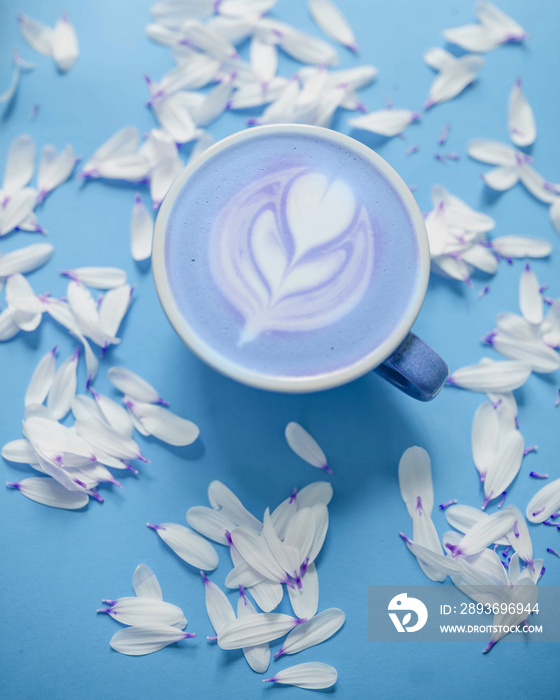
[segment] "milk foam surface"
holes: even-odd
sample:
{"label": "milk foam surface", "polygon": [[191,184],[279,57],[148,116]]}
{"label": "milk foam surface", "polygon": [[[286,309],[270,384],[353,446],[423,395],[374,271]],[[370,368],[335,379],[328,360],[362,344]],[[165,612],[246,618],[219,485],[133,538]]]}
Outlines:
{"label": "milk foam surface", "polygon": [[318,375],[352,365],[387,339],[411,303],[419,281],[417,240],[409,213],[384,175],[360,155],[321,138],[292,134],[275,134],[232,145],[207,160],[180,191],[169,217],[165,253],[166,268],[172,293],[184,318],[208,345],[234,363],[264,374],[293,377]]}

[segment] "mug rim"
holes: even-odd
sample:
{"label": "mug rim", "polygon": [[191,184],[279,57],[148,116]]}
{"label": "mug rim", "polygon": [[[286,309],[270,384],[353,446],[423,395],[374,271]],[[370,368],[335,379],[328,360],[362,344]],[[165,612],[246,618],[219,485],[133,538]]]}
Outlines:
{"label": "mug rim", "polygon": [[[156,289],[161,305],[171,324],[185,344],[203,361],[221,373],[242,383],[256,388],[289,393],[300,393],[318,391],[346,384],[372,370],[388,358],[406,337],[419,313],[426,294],[430,271],[430,257],[428,239],[423,216],[411,192],[401,177],[377,152],[348,135],[319,126],[300,124],[272,124],[253,127],[232,134],[213,144],[193,162],[189,163],[173,182],[162,203],[155,222],[152,252],[152,270]],[[414,292],[406,311],[391,333],[375,348],[352,364],[331,371],[305,376],[267,374],[241,366],[219,353],[194,331],[179,309],[172,291],[166,271],[165,250],[167,225],[174,204],[185,183],[210,159],[220,152],[235,144],[275,133],[308,135],[321,138],[358,154],[380,171],[394,189],[410,217],[418,248],[418,275]]]}

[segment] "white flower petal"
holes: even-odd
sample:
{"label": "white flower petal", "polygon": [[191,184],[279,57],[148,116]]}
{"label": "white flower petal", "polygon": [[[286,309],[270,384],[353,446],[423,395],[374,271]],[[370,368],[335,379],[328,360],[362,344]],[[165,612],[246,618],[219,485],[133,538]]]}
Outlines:
{"label": "white flower petal", "polygon": [[205,95],[205,99],[197,110],[193,112],[192,116],[197,126],[205,127],[211,124],[223,114],[226,109],[232,95],[233,89],[230,75],[230,79],[226,79]]}
{"label": "white flower petal", "polygon": [[233,17],[243,17],[252,13],[261,14],[265,14],[276,5],[277,0],[224,0],[218,5],[218,10],[221,14]]}
{"label": "white flower petal", "polygon": [[[294,517],[289,521],[284,538],[284,545],[295,548],[299,553],[299,566],[305,563],[309,556],[315,540],[315,535],[316,521],[315,512],[309,508],[298,509]],[[298,571],[291,570],[287,572],[297,580],[298,578]],[[322,545],[321,541],[318,546]]]}
{"label": "white flower petal", "polygon": [[189,633],[185,633],[176,627],[155,625],[139,625],[122,629],[115,633],[111,639],[110,644],[113,649],[120,653],[128,655],[143,655],[155,652],[173,643],[196,635]]}
{"label": "white flower petal", "polygon": [[102,333],[109,338],[114,338],[118,332],[121,324],[131,304],[133,289],[129,284],[124,284],[107,291],[104,295],[98,309],[99,315],[99,327]]}
{"label": "white flower petal", "polygon": [[36,463],[37,459],[36,453],[27,439],[18,439],[7,443],[2,447],[1,455],[4,459],[18,463],[31,464]]}
{"label": "white flower petal", "polygon": [[496,273],[498,268],[498,260],[491,250],[489,250],[485,245],[477,244],[472,245],[462,253],[462,259],[468,264],[488,274],[492,275]]}
{"label": "white flower petal", "polygon": [[173,446],[183,446],[192,444],[197,438],[199,434],[199,429],[194,423],[175,414],[168,409],[152,403],[127,400],[127,406],[149,434]]}
{"label": "white flower petal", "polygon": [[44,356],[37,365],[34,371],[27,389],[24,400],[25,406],[32,404],[42,404],[47,396],[51,387],[56,371],[56,354],[57,346],[56,346]]}
{"label": "white flower petal", "polygon": [[330,0],[309,0],[308,4],[309,10],[314,20],[320,28],[331,38],[345,46],[355,53],[358,49],[354,33],[348,21],[339,8]]}
{"label": "white flower petal", "polygon": [[269,580],[254,569],[245,561],[241,560],[228,574],[225,580],[226,587],[235,589],[241,586],[248,588],[264,582]]}
{"label": "white flower petal", "polygon": [[148,161],[145,157],[138,154],[132,154],[109,159],[97,164],[94,173],[87,176],[95,178],[102,178],[120,180],[136,183],[142,181],[148,177],[150,169],[150,165]]}
{"label": "white flower petal", "polygon": [[278,58],[276,46],[272,42],[265,41],[255,34],[251,39],[250,48],[250,61],[253,71],[259,82],[263,83],[267,83],[275,77],[278,63]]}
{"label": "white flower petal", "polygon": [[203,506],[190,507],[186,514],[187,523],[195,530],[207,538],[226,546],[229,544],[224,531],[230,531],[237,525],[222,513],[211,508]]}
{"label": "white flower petal", "polygon": [[445,252],[448,239],[448,231],[446,218],[443,206],[438,206],[428,213],[425,219],[425,223],[428,236],[431,257],[440,255]]}
{"label": "white flower petal", "polygon": [[163,601],[162,591],[159,583],[153,571],[147,566],[147,565],[141,564],[135,569],[132,581],[134,590],[137,597],[147,598],[154,600]]}
{"label": "white flower petal", "polygon": [[299,625],[288,634],[279,651],[275,653],[274,659],[284,654],[294,654],[319,644],[325,641],[334,635],[342,626],[345,620],[345,615],[343,611],[337,608],[329,608],[300,625]]}
{"label": "white flower petal", "polygon": [[318,576],[315,564],[311,563],[307,567],[304,574],[301,578],[301,587],[288,588],[288,593],[291,605],[295,615],[301,618],[311,619],[317,613],[319,598],[319,585]]}
{"label": "white flower petal", "polygon": [[557,232],[560,233],[560,197],[556,197],[552,203],[549,210],[549,216],[552,223]]}
{"label": "white flower petal", "polygon": [[526,382],[531,372],[531,368],[528,363],[516,360],[510,361],[499,361],[481,362],[475,365],[466,366],[453,372],[448,379],[446,383],[473,391],[484,393],[491,391],[498,392],[507,392],[518,388]]}
{"label": "white flower petal", "polygon": [[272,682],[295,686],[307,689],[322,689],[331,687],[336,683],[338,676],[336,669],[330,665],[320,662],[309,662],[290,667],[278,672],[271,678],[265,680],[265,682]]}
{"label": "white flower petal", "polygon": [[169,95],[181,90],[196,90],[209,84],[214,81],[220,69],[220,61],[206,54],[196,52],[191,54],[177,66],[166,74],[159,82],[159,88],[164,94]]}
{"label": "white flower petal", "polygon": [[475,414],[472,425],[471,440],[472,451],[474,464],[480,475],[481,480],[485,479],[488,470],[494,459],[498,441],[498,417],[496,411],[491,403],[485,402],[479,406]]}
{"label": "white flower petal", "polygon": [[519,180],[519,174],[517,168],[509,166],[498,166],[493,169],[485,173],[481,177],[487,186],[497,191],[505,191],[516,185]]}
{"label": "white flower petal", "polygon": [[175,627],[182,629],[187,625],[187,621],[181,609],[177,606],[157,599],[146,597],[132,597],[119,598],[113,601],[103,601],[110,604],[110,608],[97,610],[108,614],[114,619],[124,624],[133,626],[150,624]]}
{"label": "white flower petal", "polygon": [[154,222],[150,213],[142,202],[141,196],[137,194],[132,211],[130,227],[130,241],[131,253],[134,260],[139,261],[148,259],[151,255],[153,234],[154,230]]}
{"label": "white flower petal", "polygon": [[270,612],[277,608],[283,599],[284,589],[281,584],[271,581],[262,581],[252,586],[248,589],[260,609],[264,612]]}
{"label": "white flower petal", "polygon": [[485,1],[479,1],[476,6],[476,13],[479,20],[483,25],[490,28],[501,35],[501,42],[520,41],[525,39],[528,35],[521,25],[493,4]]}
{"label": "white flower petal", "polygon": [[28,331],[33,331],[38,327],[41,321],[44,308],[44,304],[35,294],[31,286],[25,277],[19,273],[9,277],[6,284],[6,301],[8,306],[11,310],[13,320],[21,330]]}
{"label": "white flower petal", "polygon": [[138,129],[132,126],[127,126],[118,131],[105,142],[95,151],[93,155],[84,165],[81,172],[82,177],[98,177],[95,173],[96,169],[103,163],[110,160],[133,155],[138,147],[140,139],[140,135]]}
{"label": "white flower petal", "polygon": [[14,65],[12,75],[12,79],[8,88],[4,92],[0,94],[0,104],[7,103],[11,101],[16,92],[19,85],[20,78],[21,72],[21,68],[18,62],[14,61]]}
{"label": "white flower petal", "polygon": [[285,436],[289,446],[299,457],[313,466],[324,470],[328,473],[333,473],[328,464],[327,459],[325,454],[317,442],[302,426],[295,422],[291,422],[287,424],[285,431]]}
{"label": "white flower petal", "polygon": [[560,479],[556,479],[546,485],[537,492],[529,502],[526,509],[526,516],[529,521],[535,523],[540,523],[549,518],[554,513],[560,509]]}
{"label": "white flower petal", "polygon": [[458,255],[442,255],[432,258],[431,270],[444,277],[458,280],[472,285],[470,278],[473,268],[462,260]]}
{"label": "white flower petal", "polygon": [[289,56],[302,63],[307,64],[336,66],[339,62],[339,58],[338,54],[334,48],[326,42],[314,36],[300,31],[289,25],[282,23],[276,23],[281,26],[279,33],[279,45]]}
{"label": "white flower petal", "polygon": [[72,146],[69,144],[58,154],[54,146],[46,144],[43,148],[39,165],[37,183],[39,191],[38,200],[42,201],[47,194],[63,183],[71,176],[77,161],[76,155]]}
{"label": "white flower petal", "polygon": [[52,36],[52,55],[60,71],[65,72],[69,70],[74,64],[79,54],[79,48],[77,35],[74,27],[69,20],[67,14],[63,13],[55,25]]}
{"label": "white flower petal", "polygon": [[5,235],[13,230],[28,219],[33,215],[33,209],[37,201],[37,191],[32,188],[26,188],[14,192],[9,198],[4,208],[0,209],[0,237]]}
{"label": "white flower petal", "polygon": [[30,477],[16,483],[8,483],[8,485],[16,489],[25,496],[31,500],[52,507],[73,510],[83,508],[89,501],[89,496],[85,493],[77,491],[69,491],[52,478],[36,477]]}
{"label": "white flower petal", "polygon": [[486,519],[482,519],[465,534],[458,545],[451,545],[452,558],[460,555],[469,555],[478,553],[494,542],[508,533],[511,529],[515,521],[515,516],[511,511],[503,510],[489,515]]}
{"label": "white flower petal", "polygon": [[102,347],[116,340],[108,337],[101,331],[99,323],[99,315],[97,302],[93,298],[91,293],[83,283],[72,279],[69,283],[67,289],[67,299],[71,310],[78,323],[81,332],[98,345]]}
{"label": "white flower petal", "polygon": [[393,108],[374,111],[349,120],[348,125],[353,128],[361,129],[382,135],[388,137],[392,137],[400,134],[412,123],[418,120],[421,116],[416,112],[404,109],[395,109]]}
{"label": "white flower petal", "polygon": [[328,505],[332,499],[333,493],[332,485],[328,482],[324,481],[319,481],[317,482],[312,482],[297,492],[296,504],[298,509],[306,507],[312,507],[317,504],[321,504]]}
{"label": "white flower petal", "polygon": [[499,34],[490,27],[479,24],[469,24],[458,27],[444,30],[443,33],[444,38],[450,43],[455,44],[468,51],[473,52],[488,52],[498,47],[501,42]]}
{"label": "white flower petal", "polygon": [[156,118],[164,130],[178,143],[185,143],[193,140],[196,136],[196,125],[191,113],[192,107],[191,102],[186,93],[181,92],[177,92],[154,101],[152,105]]}
{"label": "white flower petal", "polygon": [[262,525],[259,520],[252,515],[243,505],[236,495],[226,486],[218,480],[213,480],[208,487],[208,499],[212,507],[221,512],[239,526],[251,529],[258,533],[262,530]]}
{"label": "white flower petal", "polygon": [[440,47],[434,47],[429,49],[424,53],[423,58],[426,64],[439,72],[450,69],[456,62],[457,58],[451,53]]}
{"label": "white flower petal", "polygon": [[522,83],[521,78],[518,78],[510,94],[508,106],[508,128],[511,140],[518,146],[523,147],[529,146],[535,141],[537,134],[536,124],[533,111],[522,90]]}
{"label": "white flower petal", "polygon": [[17,17],[20,31],[24,39],[32,49],[46,56],[52,56],[53,52],[53,42],[54,34],[53,29],[44,24],[25,15],[20,13]]}
{"label": "white flower petal", "polygon": [[323,504],[316,504],[311,508],[315,522],[315,525],[313,539],[308,555],[309,562],[313,562],[316,558],[322,548],[327,532],[329,523],[328,508]]}
{"label": "white flower petal", "polygon": [[64,271],[65,275],[86,285],[96,289],[105,290],[111,289],[125,284],[127,280],[126,272],[120,268],[108,267],[83,267],[70,270]]}
{"label": "white flower petal", "polygon": [[[552,349],[539,339],[532,340],[520,340],[498,330],[487,335],[484,339],[488,343],[501,354],[529,367],[535,372],[540,373],[548,373],[556,371],[560,366],[560,356]],[[511,386],[510,389],[518,388],[515,386]]]}
{"label": "white flower petal", "polygon": [[548,181],[526,162],[522,162],[519,166],[518,170],[520,179],[522,183],[531,194],[540,201],[544,202],[548,204],[553,204],[558,195],[553,190]]}
{"label": "white flower petal", "polygon": [[110,426],[130,438],[133,436],[134,428],[128,412],[125,408],[108,397],[101,394],[90,388],[93,397],[101,414]]}
{"label": "white flower petal", "polygon": [[301,622],[294,617],[280,613],[258,613],[227,623],[218,634],[218,645],[223,649],[239,649],[272,641],[284,635]]}
{"label": "white flower petal", "polygon": [[[250,667],[257,673],[263,673],[268,669],[270,662],[270,648],[268,642],[265,643],[243,648],[243,653]],[[237,609],[238,619],[241,619],[258,613],[256,610],[241,588]]]}
{"label": "white flower petal", "polygon": [[540,290],[541,286],[536,275],[527,262],[521,276],[519,288],[519,301],[520,309],[526,321],[531,324],[538,325],[542,322],[544,316],[543,309],[543,301]]}
{"label": "white flower petal", "polygon": [[220,631],[229,623],[236,619],[235,613],[231,604],[224,592],[201,571],[201,575],[204,583],[205,591],[205,598],[207,613],[215,633],[219,635]]}
{"label": "white flower petal", "polygon": [[292,121],[295,114],[295,103],[299,90],[299,82],[295,75],[290,81],[286,83],[275,100],[263,112],[260,117],[248,121],[249,124],[265,124],[285,122],[286,123]]}
{"label": "white flower petal", "polygon": [[424,108],[427,109],[438,103],[450,100],[459,94],[476,79],[478,73],[481,69],[483,65],[483,59],[479,56],[468,54],[458,59],[449,67],[440,72],[433,82],[429,91],[428,98],[424,104]]}
{"label": "white flower petal", "polygon": [[[150,195],[152,199],[154,209],[158,208],[173,182],[177,176],[183,169],[184,164],[176,154],[172,157],[161,160],[152,170],[150,176]],[[134,259],[146,259],[151,253],[151,248],[153,233],[153,222],[150,216],[149,220],[151,227],[150,236],[147,235],[148,225],[147,217],[144,217],[144,227],[141,232],[145,235],[140,235],[140,231],[133,231],[134,221],[131,225],[131,246],[132,254]],[[135,255],[144,255],[147,257],[136,258]],[[139,229],[139,221],[135,224]]]}
{"label": "white flower petal", "polygon": [[523,437],[519,431],[515,430],[510,430],[500,435],[494,459],[489,467],[484,480],[484,489],[485,497],[483,507],[490,501],[498,497],[507,489],[514,479],[519,471],[522,461],[524,453],[524,442]]}
{"label": "white flower petal", "polygon": [[286,529],[289,522],[297,510],[297,489],[294,489],[294,491],[290,497],[286,499],[272,512],[270,516],[274,530],[280,539],[283,539],[285,534]]}
{"label": "white flower petal", "polygon": [[[494,614],[493,621],[493,632],[490,640],[483,653],[487,653],[497,641],[507,635],[510,630],[518,625],[528,617],[527,609],[533,609],[536,603],[538,595],[537,587],[529,576],[521,578],[518,584],[509,589],[506,600],[507,606],[507,612],[503,613],[499,607],[500,612]],[[523,612],[516,612],[521,609]]]}
{"label": "white flower petal", "polygon": [[13,311],[9,307],[0,312],[0,343],[9,340],[21,331],[13,316]]}
{"label": "white flower petal", "polygon": [[467,144],[467,152],[470,157],[476,160],[489,164],[508,167],[517,167],[517,151],[510,145],[488,139],[471,139]]}
{"label": "white flower petal", "polygon": [[262,534],[273,556],[280,565],[285,571],[290,573],[297,572],[303,561],[297,548],[289,545],[282,541],[276,532],[273,525],[268,508],[267,507],[263,519],[263,527]]}
{"label": "white flower petal", "polygon": [[108,378],[115,387],[124,394],[136,400],[151,403],[158,403],[163,405],[167,405],[156,390],[145,380],[133,372],[123,367],[119,367],[115,366],[110,368],[108,372]]}
{"label": "white flower petal", "polygon": [[506,258],[522,258],[526,257],[535,258],[547,257],[552,252],[552,246],[550,242],[543,239],[518,236],[504,236],[491,240],[492,249],[498,254]]}
{"label": "white flower petal", "polygon": [[51,414],[55,420],[60,420],[67,414],[75,397],[77,384],[77,367],[80,353],[79,348],[69,357],[65,360],[57,370],[47,397],[47,406]]}
{"label": "white flower petal", "polygon": [[421,509],[429,517],[432,512],[434,499],[430,459],[428,453],[421,447],[415,446],[409,448],[403,453],[398,466],[398,475],[401,494],[411,518],[415,516],[417,510]]}
{"label": "white flower petal", "polygon": [[189,564],[198,569],[206,571],[214,570],[218,565],[219,561],[218,556],[214,548],[202,537],[193,531],[183,526],[172,523],[164,523],[157,525],[148,524],[177,555]]}
{"label": "white flower petal", "polygon": [[12,141],[6,159],[2,189],[3,193],[3,199],[9,197],[18,191],[26,187],[33,176],[35,169],[36,146],[33,138],[27,134],[23,134]]}
{"label": "white flower petal", "polygon": [[[430,516],[424,513],[420,507],[416,512],[412,518],[413,530],[413,540],[417,545],[433,552],[443,557],[443,552],[440,540],[434,524]],[[424,557],[418,557],[418,562],[425,575],[432,580],[437,581],[443,581],[448,572],[439,565],[435,567],[426,562]]]}

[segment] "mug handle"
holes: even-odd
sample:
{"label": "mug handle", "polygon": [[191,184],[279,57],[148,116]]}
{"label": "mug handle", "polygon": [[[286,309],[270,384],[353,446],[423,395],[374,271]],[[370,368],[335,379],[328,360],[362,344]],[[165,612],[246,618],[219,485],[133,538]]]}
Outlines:
{"label": "mug handle", "polygon": [[380,365],[374,371],[402,391],[415,399],[426,402],[432,400],[439,392],[447,379],[449,372],[447,365],[440,356],[436,353],[417,336],[410,332],[396,350]]}

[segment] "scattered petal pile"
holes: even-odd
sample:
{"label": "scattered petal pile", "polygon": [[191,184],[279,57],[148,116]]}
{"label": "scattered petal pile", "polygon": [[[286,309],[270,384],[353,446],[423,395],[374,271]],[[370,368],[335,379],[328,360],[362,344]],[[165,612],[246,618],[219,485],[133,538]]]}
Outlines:
{"label": "scattered petal pile", "polygon": [[137,597],[126,597],[115,600],[102,600],[111,607],[97,610],[98,613],[106,613],[113,618],[127,627],[115,633],[109,643],[114,650],[127,655],[143,655],[155,652],[173,643],[197,636],[193,633],[187,633],[183,631],[187,624],[187,620],[180,608],[164,601],[159,583],[155,575],[148,566],[141,564],[136,569],[133,576],[133,587]]}
{"label": "scattered petal pile", "polygon": [[[319,590],[315,562],[324,542],[328,526],[327,506],[332,496],[332,488],[327,482],[313,482],[298,492],[297,489],[272,512],[266,508],[262,522],[250,513],[235,494],[220,481],[212,481],[207,490],[211,507],[195,506],[187,510],[186,519],[193,530],[174,523],[148,524],[178,556],[200,572],[203,581],[207,614],[215,635],[207,637],[224,650],[242,649],[249,666],[258,673],[264,673],[270,665],[270,643],[287,635],[273,659],[294,654],[322,643],[334,635],[344,624],[345,614],[337,608],[329,608],[318,614]],[[133,627],[114,636],[110,643],[113,648],[127,654],[150,653],[184,637],[169,628],[184,628],[186,621],[180,609],[162,601],[161,591],[153,573],[141,564],[135,573],[134,586],[137,597],[103,601],[111,606],[99,611]],[[308,663],[286,669],[265,680],[311,688],[330,687],[337,679],[336,671],[326,664]],[[233,566],[226,579],[226,586],[240,591],[236,614],[228,597],[204,572],[216,569],[219,562],[217,553],[205,537],[229,548]],[[295,616],[274,612],[282,600],[285,583]],[[246,593],[250,593],[261,612],[251,602]]]}
{"label": "scattered petal pile", "polygon": [[[484,654],[513,627],[523,623],[537,602],[538,592],[536,584],[544,571],[543,559],[533,559],[533,548],[527,524],[519,509],[511,505],[490,515],[481,510],[460,504],[447,506],[445,512],[448,523],[458,531],[445,532],[441,541],[429,516],[434,501],[429,457],[421,447],[411,447],[404,453],[399,466],[399,480],[402,497],[413,520],[414,540],[409,539],[405,534],[399,533],[410,552],[415,556],[424,573],[433,580],[444,581],[448,575],[453,584],[476,602],[490,605],[499,604],[493,620],[494,631],[485,649]],[[511,416],[500,419],[496,409],[490,404],[483,404],[477,413],[473,430],[473,451],[475,462],[483,480],[505,481],[505,468],[495,457],[495,442],[500,450],[504,435],[513,434],[514,428],[500,436],[500,428],[495,424],[488,427],[487,422],[493,416],[496,424],[502,419],[511,423]],[[502,559],[513,547],[514,553],[505,563],[494,550],[499,546],[506,546]],[[557,487],[556,507],[560,506],[560,491]],[[534,500],[539,506],[540,502],[538,493]],[[521,445],[520,463],[524,452]],[[526,564],[522,569],[521,560]]]}

